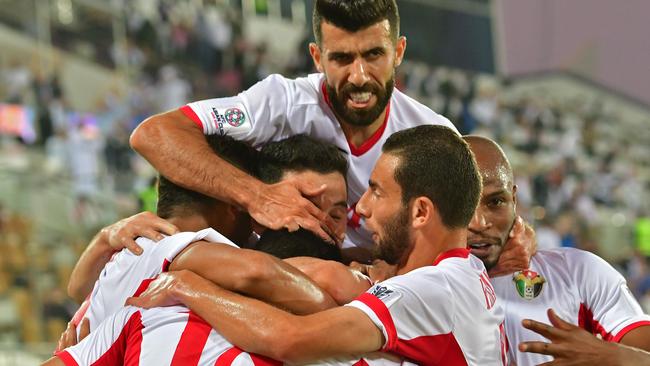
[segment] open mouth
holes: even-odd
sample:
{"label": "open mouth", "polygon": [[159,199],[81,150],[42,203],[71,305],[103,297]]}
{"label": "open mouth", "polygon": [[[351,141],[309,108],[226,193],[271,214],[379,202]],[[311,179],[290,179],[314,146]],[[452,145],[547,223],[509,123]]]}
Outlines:
{"label": "open mouth", "polygon": [[468,243],[468,247],[472,254],[478,257],[485,257],[489,255],[492,247],[498,244],[484,239],[479,239],[477,240],[470,240]]}
{"label": "open mouth", "polygon": [[351,92],[348,99],[349,105],[353,108],[357,108],[359,109],[363,108],[367,108],[371,103],[374,94],[371,92]]}

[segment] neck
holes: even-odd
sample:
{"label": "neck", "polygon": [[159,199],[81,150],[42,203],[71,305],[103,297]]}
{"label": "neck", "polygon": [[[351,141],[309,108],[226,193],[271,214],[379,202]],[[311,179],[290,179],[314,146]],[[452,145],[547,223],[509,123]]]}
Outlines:
{"label": "neck", "polygon": [[346,122],[339,116],[337,115],[338,120],[346,138],[350,143],[356,147],[359,147],[365,142],[381,127],[384,122],[387,113],[387,109],[384,109],[383,113],[374,121],[370,125],[362,126],[353,125]]}
{"label": "neck", "polygon": [[432,265],[437,257],[441,254],[449,250],[459,248],[466,248],[467,244],[467,236],[466,229],[461,229],[445,230],[433,232],[420,232],[414,233],[414,245],[410,253],[406,259],[403,265],[401,265],[397,272],[398,275],[404,274],[418,268]]}
{"label": "neck", "polygon": [[201,215],[196,214],[196,215],[183,216],[181,217],[175,216],[165,219],[169,222],[174,225],[178,228],[180,232],[194,232],[202,230],[210,227],[205,217]]}

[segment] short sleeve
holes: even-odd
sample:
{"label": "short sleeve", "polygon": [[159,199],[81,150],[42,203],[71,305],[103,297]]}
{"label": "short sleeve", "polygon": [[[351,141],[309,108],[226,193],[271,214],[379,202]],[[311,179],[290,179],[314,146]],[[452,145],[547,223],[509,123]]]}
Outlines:
{"label": "short sleeve", "polygon": [[277,138],[282,132],[287,120],[290,96],[290,90],[287,79],[276,74],[270,76],[259,82],[247,90],[233,97],[210,99],[190,103],[180,109],[184,114],[195,122],[203,131],[207,135],[217,134],[222,135],[228,135],[238,140],[249,142],[255,146]]}
{"label": "short sleeve", "polygon": [[[348,305],[359,309],[365,313],[382,332],[386,340],[382,351],[396,351],[402,345],[418,338],[452,333],[453,327],[454,308],[451,291],[446,285],[445,279],[425,278],[418,276],[407,275],[392,278],[375,285]],[[416,343],[412,344],[417,347]]]}
{"label": "short sleeve", "polygon": [[581,251],[566,252],[568,266],[577,268],[574,280],[578,287],[581,300],[580,311],[578,318],[579,325],[595,334],[600,334],[605,340],[618,342],[629,331],[639,326],[650,325],[650,316],[645,314],[629,289],[623,276],[605,261],[592,253]]}
{"label": "short sleeve", "polygon": [[124,360],[127,356],[127,346],[138,346],[138,341],[141,337],[142,324],[140,311],[134,307],[126,307],[107,318],[81,342],[58,353],[56,355],[67,366],[100,365],[108,365],[116,360]]}

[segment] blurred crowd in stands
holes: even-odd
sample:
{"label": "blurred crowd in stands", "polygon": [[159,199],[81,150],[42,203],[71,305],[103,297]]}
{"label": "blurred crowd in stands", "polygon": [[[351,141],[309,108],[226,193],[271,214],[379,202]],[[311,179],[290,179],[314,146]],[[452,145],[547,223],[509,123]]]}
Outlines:
{"label": "blurred crowd in stands", "polygon": [[[65,297],[65,285],[74,262],[95,229],[107,224],[100,212],[109,208],[96,197],[105,196],[119,218],[151,206],[156,196],[151,194],[153,171],[129,149],[128,135],[147,116],[184,105],[191,100],[235,94],[274,71],[290,76],[305,75],[313,70],[306,45],[302,44],[289,66],[280,71],[268,62],[266,44],[252,44],[243,37],[241,15],[231,8],[212,4],[198,11],[176,2],[159,1],[155,7],[144,8],[127,1],[128,43],[110,50],[113,66],[125,59],[131,83],[129,91],[117,90],[99,96],[94,111],[72,111],[56,73],[45,75],[25,62],[12,61],[0,64],[0,105],[26,105],[32,113],[33,133],[18,137],[0,136],[0,171],[13,172],[8,160],[34,153],[43,157],[23,168],[46,176],[51,185],[64,181],[73,204],[58,214],[85,228],[80,235],[56,235],[57,243],[38,243],[43,237],[34,238],[35,223],[28,210],[40,209],[37,204],[24,211],[11,205],[11,196],[0,199],[0,317],[0,341],[54,342],[76,306]],[[516,176],[519,213],[535,225],[539,248],[577,247],[606,256],[629,279],[632,289],[650,313],[650,187],[647,175],[641,174],[641,159],[650,156],[648,143],[640,140],[597,100],[559,100],[547,95],[512,95],[509,81],[411,61],[404,64],[396,76],[397,87],[452,120],[463,134],[475,133],[490,136],[501,144],[512,161]]]}

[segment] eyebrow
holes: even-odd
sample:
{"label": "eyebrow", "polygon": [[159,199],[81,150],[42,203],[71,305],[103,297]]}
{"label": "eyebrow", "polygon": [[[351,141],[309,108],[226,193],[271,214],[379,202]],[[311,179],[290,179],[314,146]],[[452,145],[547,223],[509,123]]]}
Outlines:
{"label": "eyebrow", "polygon": [[346,201],[340,201],[336,203],[335,202],[334,206],[339,206],[347,209],[348,206]]}
{"label": "eyebrow", "polygon": [[369,188],[376,189],[380,188],[379,187],[378,184],[374,181],[373,180],[369,180],[368,183]]}
{"label": "eyebrow", "polygon": [[[334,51],[328,53],[328,58],[330,59],[338,57],[353,57],[356,52]],[[365,57],[375,52],[384,53],[385,53],[385,47],[382,46],[378,46],[361,52],[362,57]]]}

